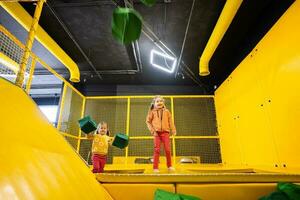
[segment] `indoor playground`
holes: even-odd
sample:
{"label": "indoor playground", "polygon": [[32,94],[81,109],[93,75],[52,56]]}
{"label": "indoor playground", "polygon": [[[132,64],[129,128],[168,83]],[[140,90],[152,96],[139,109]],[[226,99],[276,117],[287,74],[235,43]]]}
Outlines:
{"label": "indoor playground", "polygon": [[114,0],[0,0],[0,200],[75,200],[281,200],[300,200],[300,0],[294,0]]}

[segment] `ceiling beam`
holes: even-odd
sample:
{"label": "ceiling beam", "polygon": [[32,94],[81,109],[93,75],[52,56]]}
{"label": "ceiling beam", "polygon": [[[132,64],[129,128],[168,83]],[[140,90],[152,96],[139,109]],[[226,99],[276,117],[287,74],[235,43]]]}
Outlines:
{"label": "ceiling beam", "polygon": [[[51,6],[56,7],[79,7],[96,6],[112,6],[116,5],[116,3],[121,6],[122,4],[122,2],[119,4],[119,0],[113,1],[115,0],[102,0],[100,1],[91,1],[83,2],[65,3],[56,3]],[[160,0],[155,3],[157,4],[161,4],[170,3],[162,0]],[[135,0],[134,3],[135,4],[142,4],[139,0]]]}
{"label": "ceiling beam", "polygon": [[30,89],[59,89],[57,88],[61,89],[62,88],[62,84],[33,84]]}
{"label": "ceiling beam", "polygon": [[101,81],[102,79],[101,74],[97,73],[97,70],[89,58],[79,44],[76,40],[75,38],[69,29],[65,24],[61,18],[58,14],[54,9],[50,3],[46,2],[46,4],[48,7],[51,13],[52,13],[59,23],[70,38],[81,53],[87,62],[90,66],[95,72]]}
{"label": "ceiling beam", "polygon": [[[139,72],[136,70],[126,70],[120,69],[118,70],[97,70],[97,74],[98,73],[105,75],[103,74],[135,74]],[[36,69],[34,73],[35,76],[52,75],[54,75],[46,69]],[[63,69],[54,69],[57,73],[64,77],[69,75],[69,72],[67,70]],[[90,71],[86,70],[84,71],[80,71],[81,75],[89,75],[94,74],[94,71]]]}

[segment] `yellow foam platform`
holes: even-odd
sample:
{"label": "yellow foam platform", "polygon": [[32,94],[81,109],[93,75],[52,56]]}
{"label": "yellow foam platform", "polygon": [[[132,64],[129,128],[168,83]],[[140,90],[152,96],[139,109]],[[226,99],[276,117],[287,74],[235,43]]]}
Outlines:
{"label": "yellow foam platform", "polygon": [[102,183],[155,183],[201,183],[205,182],[216,183],[224,182],[231,183],[265,183],[288,182],[300,182],[300,174],[269,173],[217,173],[219,172],[211,173],[187,173],[170,173],[150,174],[133,174],[111,173],[97,174],[97,180]]}
{"label": "yellow foam platform", "polygon": [[276,190],[276,183],[269,183],[249,184],[245,183],[243,184],[180,184],[176,185],[176,192],[185,194],[192,195],[199,197],[203,200],[221,200],[219,199],[226,200],[251,200],[260,199],[258,198],[264,196]]}
{"label": "yellow foam platform", "polygon": [[175,186],[172,184],[103,184],[104,187],[114,199],[119,200],[153,200],[154,198],[154,194],[156,189],[162,189],[171,192],[175,192]]}
{"label": "yellow foam platform", "polygon": [[0,78],[0,97],[1,101],[0,106],[0,166],[0,199],[45,199],[54,200],[65,199],[90,199],[88,200],[96,199],[111,200],[109,193],[98,183],[88,167],[81,160],[59,132],[50,124],[34,102],[22,89],[17,87],[4,79]]}

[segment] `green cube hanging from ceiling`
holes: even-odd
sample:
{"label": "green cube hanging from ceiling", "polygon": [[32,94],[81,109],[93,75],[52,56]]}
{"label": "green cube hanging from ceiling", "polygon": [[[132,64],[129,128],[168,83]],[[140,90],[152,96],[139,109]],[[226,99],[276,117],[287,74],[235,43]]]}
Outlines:
{"label": "green cube hanging from ceiling", "polygon": [[138,12],[133,9],[129,8],[123,8],[119,7],[114,10],[112,20],[112,25],[111,23],[112,29],[112,33],[115,38],[120,42],[123,44],[129,44],[134,41],[138,39],[140,37],[142,26],[142,18]]}

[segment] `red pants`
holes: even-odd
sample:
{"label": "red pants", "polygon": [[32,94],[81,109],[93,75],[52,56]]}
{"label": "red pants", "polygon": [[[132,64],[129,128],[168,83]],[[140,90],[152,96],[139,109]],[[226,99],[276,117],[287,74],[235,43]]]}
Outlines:
{"label": "red pants", "polygon": [[169,132],[157,132],[158,135],[154,137],[154,158],[153,167],[154,169],[158,169],[158,165],[160,153],[160,143],[162,142],[164,146],[166,158],[167,160],[167,167],[171,167],[172,166],[171,159],[171,154],[170,143]]}
{"label": "red pants", "polygon": [[104,170],[104,168],[106,161],[107,156],[105,155],[93,154],[92,158],[93,168],[93,173],[102,173]]}

